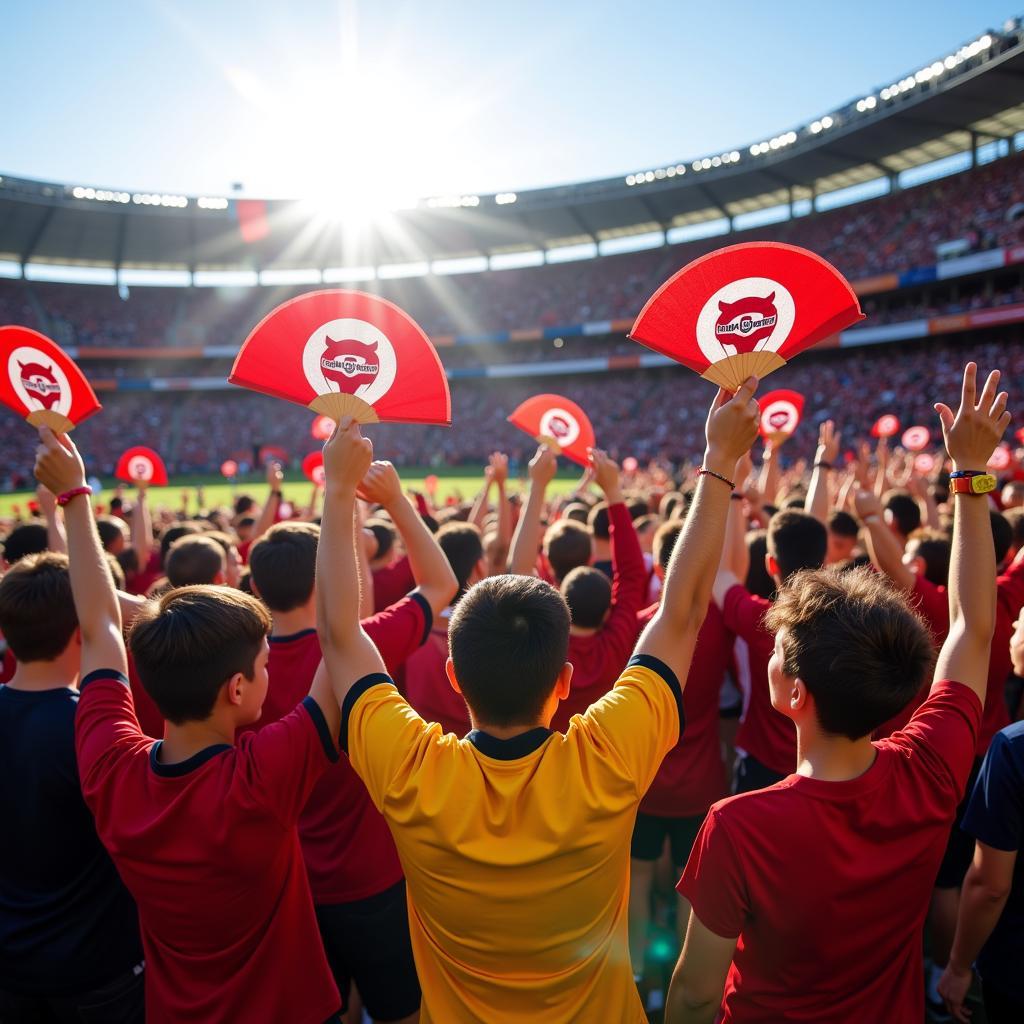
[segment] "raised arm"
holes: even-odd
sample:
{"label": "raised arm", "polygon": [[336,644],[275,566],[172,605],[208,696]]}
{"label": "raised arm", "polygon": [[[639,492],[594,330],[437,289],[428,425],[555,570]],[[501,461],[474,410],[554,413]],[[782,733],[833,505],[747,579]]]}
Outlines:
{"label": "raised arm", "polygon": [[534,575],[541,538],[541,512],[543,507],[546,488],[553,478],[557,467],[557,457],[549,446],[542,444],[529,464],[530,487],[527,501],[521,512],[511,546],[509,572],[518,575]]}
{"label": "raised arm", "polygon": [[834,422],[829,418],[820,425],[819,438],[809,487],[805,502],[805,511],[827,526],[830,496],[829,491],[829,474],[833,470],[841,442],[841,435],[835,431]]}
{"label": "raised arm", "polygon": [[660,608],[641,636],[636,649],[637,653],[652,655],[668,665],[682,684],[687,677],[697,633],[705,617],[715,575],[721,558],[731,491],[739,458],[749,449],[758,433],[759,409],[753,397],[758,381],[751,376],[732,397],[720,390],[711,407],[706,426],[707,445],[703,468],[683,530],[674,548],[666,576]]}
{"label": "raised arm", "polygon": [[359,495],[366,500],[380,504],[388,513],[402,538],[417,587],[429,604],[435,616],[448,606],[458,590],[457,580],[446,557],[421,517],[403,492],[400,479],[391,462],[381,461],[372,463],[359,487]]}
{"label": "raised arm", "polygon": [[882,572],[901,590],[908,593],[914,589],[915,575],[902,561],[904,550],[890,527],[885,523],[880,499],[874,491],[862,489],[856,492],[854,498],[856,512],[863,525],[867,550],[872,563]]}
{"label": "raised arm", "polygon": [[493,470],[489,464],[484,471],[484,482],[474,501],[468,521],[482,531],[488,508],[490,491],[493,484]]}
{"label": "raised arm", "polygon": [[37,488],[37,501],[43,514],[47,529],[47,546],[50,551],[60,553],[67,553],[67,541],[60,513],[56,503],[56,496],[46,487],[40,484]]}
{"label": "raised arm", "polygon": [[[96,528],[87,491],[70,499],[64,507],[72,593],[82,641],[81,678],[98,669],[109,669],[127,675],[127,662],[122,632],[122,622],[117,594]],[[48,427],[42,427],[36,455],[35,474],[39,482],[57,496],[86,487],[86,476],[82,460],[72,441],[65,435],[56,435]]]}
{"label": "raised arm", "polygon": [[131,543],[137,559],[137,568],[139,573],[144,572],[148,566],[153,546],[153,538],[152,525],[145,486],[140,485],[137,491],[136,498],[132,511],[130,528],[131,536]]}
{"label": "raised arm", "polygon": [[497,534],[497,549],[490,569],[491,573],[503,572],[509,552],[512,533],[512,511],[507,492],[508,464],[508,455],[497,452],[491,455],[490,464],[496,489],[496,504],[498,517]]}
{"label": "raised arm", "polygon": [[[996,606],[996,565],[987,498],[983,495],[957,493],[953,495],[954,511],[948,591],[950,611],[950,631],[937,659],[934,680],[952,679],[970,686],[984,703]],[[970,361],[965,369],[960,409],[954,414],[946,404],[936,403],[948,454],[953,462],[954,472],[985,472],[987,463],[1011,419],[1006,409],[1007,393],[998,391],[1000,371],[990,373],[979,399],[976,394],[977,365]]]}
{"label": "raised arm", "polygon": [[267,500],[255,525],[251,538],[253,542],[267,532],[276,520],[282,498],[283,473],[280,464],[272,462],[267,465],[267,481],[269,489]]}
{"label": "raised arm", "polygon": [[780,475],[781,470],[779,456],[779,446],[769,441],[765,443],[762,455],[762,462],[758,486],[764,503],[774,506],[778,498]]}

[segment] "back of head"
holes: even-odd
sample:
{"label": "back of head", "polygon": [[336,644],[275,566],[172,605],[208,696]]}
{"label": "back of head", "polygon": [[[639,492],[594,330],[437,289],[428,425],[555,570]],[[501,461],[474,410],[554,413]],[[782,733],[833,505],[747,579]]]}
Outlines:
{"label": "back of head", "polygon": [[377,550],[374,556],[374,561],[389,559],[394,547],[395,533],[390,524],[380,519],[371,519],[366,522],[365,527],[373,533],[377,541]]}
{"label": "back of head", "polygon": [[272,612],[284,613],[303,606],[309,602],[314,590],[317,552],[320,530],[314,524],[285,522],[276,524],[255,542],[250,550],[248,563],[252,582],[264,602]]}
{"label": "back of head", "polygon": [[1018,549],[1024,546],[1024,508],[1013,508],[1003,513],[1003,516],[1009,524],[1011,529],[1012,546]]}
{"label": "back of head", "polygon": [[175,542],[183,537],[194,535],[201,532],[199,525],[192,522],[183,522],[167,528],[162,533],[160,539],[160,560],[161,566],[165,567],[168,553],[170,548]]}
{"label": "back of head", "polygon": [[13,565],[25,556],[45,552],[48,547],[48,538],[46,526],[40,523],[23,523],[14,527],[3,541],[3,556],[9,565]]}
{"label": "back of head", "polygon": [[591,508],[588,518],[588,524],[595,539],[605,541],[610,540],[610,522],[607,502],[601,501]]}
{"label": "back of head", "polygon": [[634,493],[626,497],[626,506],[634,523],[640,519],[650,514],[650,508],[649,503],[646,498],[641,495]]}
{"label": "back of head", "polygon": [[779,574],[782,580],[801,570],[819,568],[824,562],[827,550],[827,532],[825,526],[813,516],[795,509],[785,509],[773,515],[768,525],[767,540],[767,553],[777,562]]}
{"label": "back of head", "polygon": [[689,502],[683,492],[679,491],[670,491],[663,495],[659,507],[659,512],[665,520],[668,520],[685,515]]}
{"label": "back of head", "polygon": [[144,606],[136,618],[129,635],[129,647],[141,682],[165,719],[175,724],[206,719],[213,709],[220,687],[238,671],[252,680],[255,663],[271,625],[269,614],[257,600],[230,588],[210,586],[190,586],[171,591]]}
{"label": "back of head", "polygon": [[589,509],[587,505],[578,501],[574,501],[565,506],[562,514],[563,518],[568,519],[586,525],[588,521]]}
{"label": "back of head", "polygon": [[994,509],[990,509],[990,519],[995,550],[995,555],[997,566],[1001,564],[1006,557],[1013,542],[1013,529],[1009,522],[1004,515]]}
{"label": "back of head", "polygon": [[555,578],[560,581],[574,568],[590,564],[593,551],[593,540],[589,529],[573,520],[561,519],[549,527],[544,538],[544,552]]}
{"label": "back of head", "polygon": [[769,574],[764,561],[768,551],[767,544],[767,530],[762,528],[746,531],[745,540],[749,556],[749,564],[744,586],[750,593],[768,600],[773,598],[776,588],[775,582]]}
{"label": "back of head", "polygon": [[604,572],[589,566],[580,566],[570,571],[561,582],[560,590],[568,605],[573,625],[582,628],[597,628],[601,626],[610,607],[612,593],[610,580]]}
{"label": "back of head", "polygon": [[921,526],[921,510],[917,502],[909,492],[894,489],[883,496],[883,507],[889,514],[889,519],[901,535],[905,537]]}
{"label": "back of head", "polygon": [[167,555],[165,566],[167,578],[173,587],[179,587],[203,584],[213,584],[225,571],[225,553],[217,542],[204,536],[187,536],[181,538],[172,544]]}
{"label": "back of head", "polygon": [[568,653],[570,614],[564,598],[550,585],[533,577],[503,575],[487,578],[471,588],[457,606],[449,624],[449,643],[455,674],[461,690],[478,723],[502,727],[534,724],[551,694]]}
{"label": "back of head", "polygon": [[922,559],[924,567],[924,577],[930,582],[938,586],[947,586],[951,551],[950,537],[942,531],[928,528],[922,528],[915,531],[908,540],[906,552],[909,557]]}
{"label": "back of head", "polygon": [[458,590],[455,601],[459,600],[467,590],[474,570],[484,555],[483,543],[479,529],[470,523],[451,522],[440,528],[436,535],[437,542],[446,556],[458,583]]}
{"label": "back of head", "polygon": [[840,510],[835,510],[830,513],[828,520],[828,531],[837,536],[856,541],[859,535],[859,527],[856,519],[847,512]]}
{"label": "back of head", "polygon": [[66,649],[78,625],[71,589],[67,555],[49,552],[25,555],[0,580],[0,631],[18,662],[53,661]]}
{"label": "back of head", "polygon": [[801,678],[813,698],[820,726],[828,733],[853,739],[863,738],[903,709],[921,688],[935,656],[926,626],[884,576],[865,567],[843,572],[829,570],[803,571],[791,577],[781,589],[765,620],[767,628],[781,634],[785,676]]}
{"label": "back of head", "polygon": [[115,554],[123,547],[127,536],[127,529],[122,520],[116,517],[103,515],[96,518],[97,529],[103,548]]}
{"label": "back of head", "polygon": [[668,567],[673,550],[683,529],[683,520],[673,520],[664,523],[657,529],[653,543],[653,555],[656,565],[660,566],[662,572],[667,573]]}

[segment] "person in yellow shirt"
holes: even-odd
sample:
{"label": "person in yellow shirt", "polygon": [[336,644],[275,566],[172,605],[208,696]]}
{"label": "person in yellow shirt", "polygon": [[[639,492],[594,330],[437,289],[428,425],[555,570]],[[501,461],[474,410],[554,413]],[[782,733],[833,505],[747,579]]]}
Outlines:
{"label": "person in yellow shirt", "polygon": [[354,423],[341,423],[324,448],[326,483],[317,570],[318,626],[326,666],[342,709],[341,744],[392,830],[407,878],[411,938],[423,993],[422,1024],[608,1022],[640,1024],[645,1018],[630,966],[627,937],[630,840],[638,803],[683,727],[681,693],[719,560],[736,463],[757,437],[756,379],[748,379],[732,398],[720,392],[708,413],[706,455],[690,513],[667,572],[661,609],[645,630],[628,666],[612,691],[571,722],[564,735],[548,728],[555,710],[569,692],[572,668],[567,659],[569,611],[558,590],[539,580],[520,576],[491,576],[464,595],[450,621],[449,679],[466,701],[474,729],[462,740],[421,719],[394,687],[372,642],[360,628],[353,517],[359,482],[372,459],[372,446]]}

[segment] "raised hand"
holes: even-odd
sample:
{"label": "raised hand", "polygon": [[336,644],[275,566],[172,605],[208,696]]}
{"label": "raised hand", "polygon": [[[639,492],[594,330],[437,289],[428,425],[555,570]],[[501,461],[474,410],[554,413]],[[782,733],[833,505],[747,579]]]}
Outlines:
{"label": "raised hand", "polygon": [[542,488],[547,486],[554,477],[557,467],[557,455],[547,444],[541,444],[528,466],[531,483]]}
{"label": "raised hand", "polygon": [[721,473],[731,479],[735,476],[737,462],[744,453],[748,452],[758,434],[760,411],[754,397],[759,383],[757,378],[752,376],[743,383],[733,396],[720,388],[710,409],[706,425],[707,446],[704,463],[705,468]]}
{"label": "raised hand", "polygon": [[281,465],[277,461],[272,461],[267,464],[266,471],[266,478],[271,490],[280,490],[283,483],[284,477]]}
{"label": "raised hand", "polygon": [[35,474],[37,480],[55,496],[86,486],[86,474],[80,454],[71,439],[65,434],[56,434],[49,428],[44,426],[39,428],[40,443],[36,451]]}
{"label": "raised hand", "polygon": [[358,422],[347,417],[338,423],[333,434],[324,445],[325,490],[339,491],[354,494],[370,467],[374,450],[371,440],[362,436]]}
{"label": "raised hand", "polygon": [[986,381],[980,397],[976,393],[977,365],[970,361],[965,368],[960,406],[955,415],[945,403],[936,403],[934,407],[940,419],[947,452],[953,461],[955,470],[984,470],[994,450],[1011,419],[1010,413],[1006,411],[1008,397],[1006,392],[997,392],[1001,374],[999,370],[992,371]]}
{"label": "raised hand", "polygon": [[500,452],[495,452],[490,455],[488,468],[490,471],[490,477],[496,484],[501,485],[507,481],[508,475],[508,456]]}
{"label": "raised hand", "polygon": [[593,471],[594,480],[604,493],[608,502],[614,504],[621,499],[619,466],[603,450],[596,448],[591,448],[588,453]]}
{"label": "raised hand", "polygon": [[828,419],[820,424],[818,445],[815,457],[815,463],[826,463],[834,466],[839,453],[841,441],[841,434],[835,430],[834,420]]}
{"label": "raised hand", "polygon": [[365,501],[388,508],[392,506],[403,497],[401,481],[393,464],[388,461],[374,461],[370,466],[357,490],[358,496]]}

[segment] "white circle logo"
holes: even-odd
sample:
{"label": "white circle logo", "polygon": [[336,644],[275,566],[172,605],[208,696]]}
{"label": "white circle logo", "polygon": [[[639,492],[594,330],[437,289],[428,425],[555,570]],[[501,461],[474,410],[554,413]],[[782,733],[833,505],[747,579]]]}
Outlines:
{"label": "white circle logo", "polygon": [[62,369],[53,359],[34,347],[21,345],[13,351],[9,357],[7,371],[15,392],[29,411],[48,410],[67,416],[71,409],[72,395],[69,381]]}
{"label": "white circle logo", "polygon": [[703,306],[696,325],[697,342],[703,354],[713,363],[732,355],[757,351],[778,351],[788,337],[795,320],[795,304],[789,291],[775,280],[761,277],[750,277],[732,282],[716,291]]}
{"label": "white circle logo", "polygon": [[763,432],[769,434],[790,434],[794,432],[799,421],[799,414],[793,403],[787,400],[777,400],[770,403],[764,408],[761,418],[761,427]]}
{"label": "white circle logo", "polygon": [[389,391],[396,377],[397,361],[393,347],[386,335],[371,323],[355,318],[341,318],[327,323],[316,329],[305,344],[302,361],[303,370],[309,384],[317,394],[342,393],[353,395],[372,405]]}
{"label": "white circle logo", "polygon": [[567,447],[576,441],[580,434],[580,426],[574,415],[565,409],[556,407],[546,410],[540,420],[539,431],[541,435],[553,438],[561,449]]}
{"label": "white circle logo", "polygon": [[151,459],[143,455],[135,455],[128,461],[128,473],[131,478],[146,482],[150,481],[153,477],[154,473],[154,467]]}

